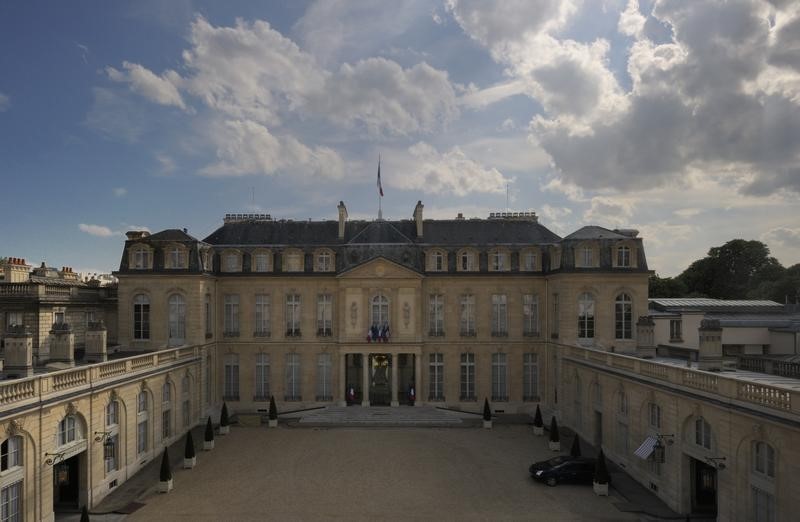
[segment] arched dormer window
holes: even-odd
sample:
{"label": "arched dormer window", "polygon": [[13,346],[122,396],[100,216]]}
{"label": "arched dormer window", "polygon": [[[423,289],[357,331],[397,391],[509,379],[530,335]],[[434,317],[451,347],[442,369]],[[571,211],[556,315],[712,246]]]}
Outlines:
{"label": "arched dormer window", "polygon": [[477,271],[478,269],[477,253],[470,249],[463,249],[458,252],[457,257],[457,271],[462,272],[470,272]]}
{"label": "arched dormer window", "polygon": [[213,251],[209,249],[203,250],[201,255],[202,263],[202,269],[207,272],[213,272]]}
{"label": "arched dormer window", "polygon": [[614,268],[633,268],[637,267],[637,247],[635,241],[625,240],[621,240],[612,247],[612,264]]}
{"label": "arched dormer window", "polygon": [[540,261],[540,257],[536,249],[527,248],[529,249],[523,249],[520,253],[520,271],[529,272],[539,271]]}
{"label": "arched dormer window", "polygon": [[560,247],[555,246],[550,248],[550,267],[549,265],[550,270],[555,270],[561,268],[561,256],[562,252]]}
{"label": "arched dormer window", "polygon": [[433,272],[438,272],[447,271],[447,256],[446,252],[439,250],[429,250],[426,256],[427,258],[427,270]]}
{"label": "arched dormer window", "polygon": [[184,245],[174,243],[167,246],[165,250],[165,268],[170,269],[183,269],[188,268],[188,259],[187,250]]}
{"label": "arched dormer window", "polygon": [[327,249],[316,251],[314,257],[315,258],[314,267],[315,272],[330,272],[334,271],[334,255],[331,251]]}
{"label": "arched dormer window", "polygon": [[0,473],[4,472],[23,465],[22,453],[23,445],[23,438],[20,436],[11,436],[0,444]]}
{"label": "arched dormer window", "polygon": [[496,272],[508,271],[510,268],[510,257],[508,251],[504,249],[496,248],[489,251],[489,271]]}
{"label": "arched dormer window", "polygon": [[304,255],[302,251],[298,249],[289,249],[283,252],[283,272],[304,272]]}
{"label": "arched dormer window", "polygon": [[268,272],[272,271],[272,254],[270,251],[263,249],[258,249],[253,252],[252,259],[252,266],[251,268],[253,272]]}
{"label": "arched dormer window", "polygon": [[241,272],[242,268],[242,258],[241,253],[235,250],[227,250],[222,253],[222,271],[226,273],[232,273]]}
{"label": "arched dormer window", "polygon": [[135,244],[129,248],[129,268],[137,270],[145,270],[152,269],[152,248],[143,244]]}
{"label": "arched dormer window", "polygon": [[590,243],[582,243],[575,248],[575,267],[584,268],[589,268],[598,266],[598,260],[595,246]]}
{"label": "arched dormer window", "polygon": [[616,252],[616,267],[631,267],[631,251],[630,247],[624,245],[617,247]]}

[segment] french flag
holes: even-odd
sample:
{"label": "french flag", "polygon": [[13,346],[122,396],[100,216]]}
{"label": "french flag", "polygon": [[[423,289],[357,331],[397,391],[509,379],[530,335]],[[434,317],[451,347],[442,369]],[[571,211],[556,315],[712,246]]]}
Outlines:
{"label": "french flag", "polygon": [[378,169],[377,178],[377,185],[378,191],[380,196],[383,197],[384,195],[381,182],[380,165],[380,156],[379,159]]}

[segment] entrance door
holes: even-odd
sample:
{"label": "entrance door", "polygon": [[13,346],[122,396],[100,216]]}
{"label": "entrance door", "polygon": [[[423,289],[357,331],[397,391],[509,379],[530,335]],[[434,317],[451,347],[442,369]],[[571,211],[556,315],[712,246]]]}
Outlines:
{"label": "entrance door", "polygon": [[716,515],[717,511],[717,472],[716,468],[696,459],[692,459],[693,471],[693,512],[703,513],[712,515]]}
{"label": "entrance door", "polygon": [[360,354],[346,354],[345,396],[348,404],[361,404],[363,395],[362,390],[363,361],[364,357]]}
{"label": "entrance door", "polygon": [[370,392],[370,405],[377,406],[389,406],[391,401],[391,373],[392,369],[391,364],[392,359],[391,354],[370,354],[369,358]]}
{"label": "entrance door", "polygon": [[77,509],[79,506],[79,492],[80,470],[79,468],[80,454],[79,454],[54,465],[54,494],[53,498],[54,506],[54,510],[65,509]]}

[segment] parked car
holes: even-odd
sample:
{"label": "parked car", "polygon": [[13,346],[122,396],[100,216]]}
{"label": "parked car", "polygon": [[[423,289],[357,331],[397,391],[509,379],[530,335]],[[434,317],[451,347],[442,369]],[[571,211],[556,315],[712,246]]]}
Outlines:
{"label": "parked car", "polygon": [[596,459],[587,457],[559,456],[547,460],[534,463],[530,466],[529,471],[532,477],[536,480],[544,482],[549,486],[555,486],[559,483],[581,483],[592,484]]}

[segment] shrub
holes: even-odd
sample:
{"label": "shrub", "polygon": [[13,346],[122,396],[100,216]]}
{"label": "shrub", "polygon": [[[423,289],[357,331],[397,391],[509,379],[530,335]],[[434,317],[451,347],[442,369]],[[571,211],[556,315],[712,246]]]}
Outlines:
{"label": "shrub", "polygon": [[86,505],[85,504],[82,508],[81,513],[80,522],[90,522],[89,516],[88,509]]}
{"label": "shrub", "polygon": [[543,427],[543,421],[542,416],[539,405],[537,404],[536,410],[534,418],[533,425],[536,427]]}
{"label": "shrub", "polygon": [[214,440],[214,433],[212,424],[210,416],[209,415],[207,422],[205,430],[204,439],[205,441],[209,441],[209,442]]}
{"label": "shrub", "polygon": [[594,477],[594,482],[600,484],[609,484],[610,478],[607,468],[605,457],[602,448],[598,455],[595,466]]}
{"label": "shrub", "polygon": [[491,421],[492,419],[492,413],[489,405],[488,398],[485,398],[485,400],[483,410],[483,420],[486,421]]}
{"label": "shrub", "polygon": [[160,482],[167,482],[172,479],[172,475],[168,453],[167,447],[165,447],[162,459],[160,471]]}
{"label": "shrub", "polygon": [[220,426],[228,426],[229,424],[229,418],[227,406],[225,402],[224,402],[222,407],[220,419]]}
{"label": "shrub", "polygon": [[277,410],[274,398],[274,396],[271,396],[270,399],[269,411],[268,418],[271,420],[277,420],[278,416]]}
{"label": "shrub", "polygon": [[550,442],[560,442],[560,438],[558,428],[557,422],[555,416],[552,416],[551,420],[549,438]]}
{"label": "shrub", "polygon": [[192,433],[190,429],[187,433],[186,438],[184,458],[189,459],[196,457]]}

